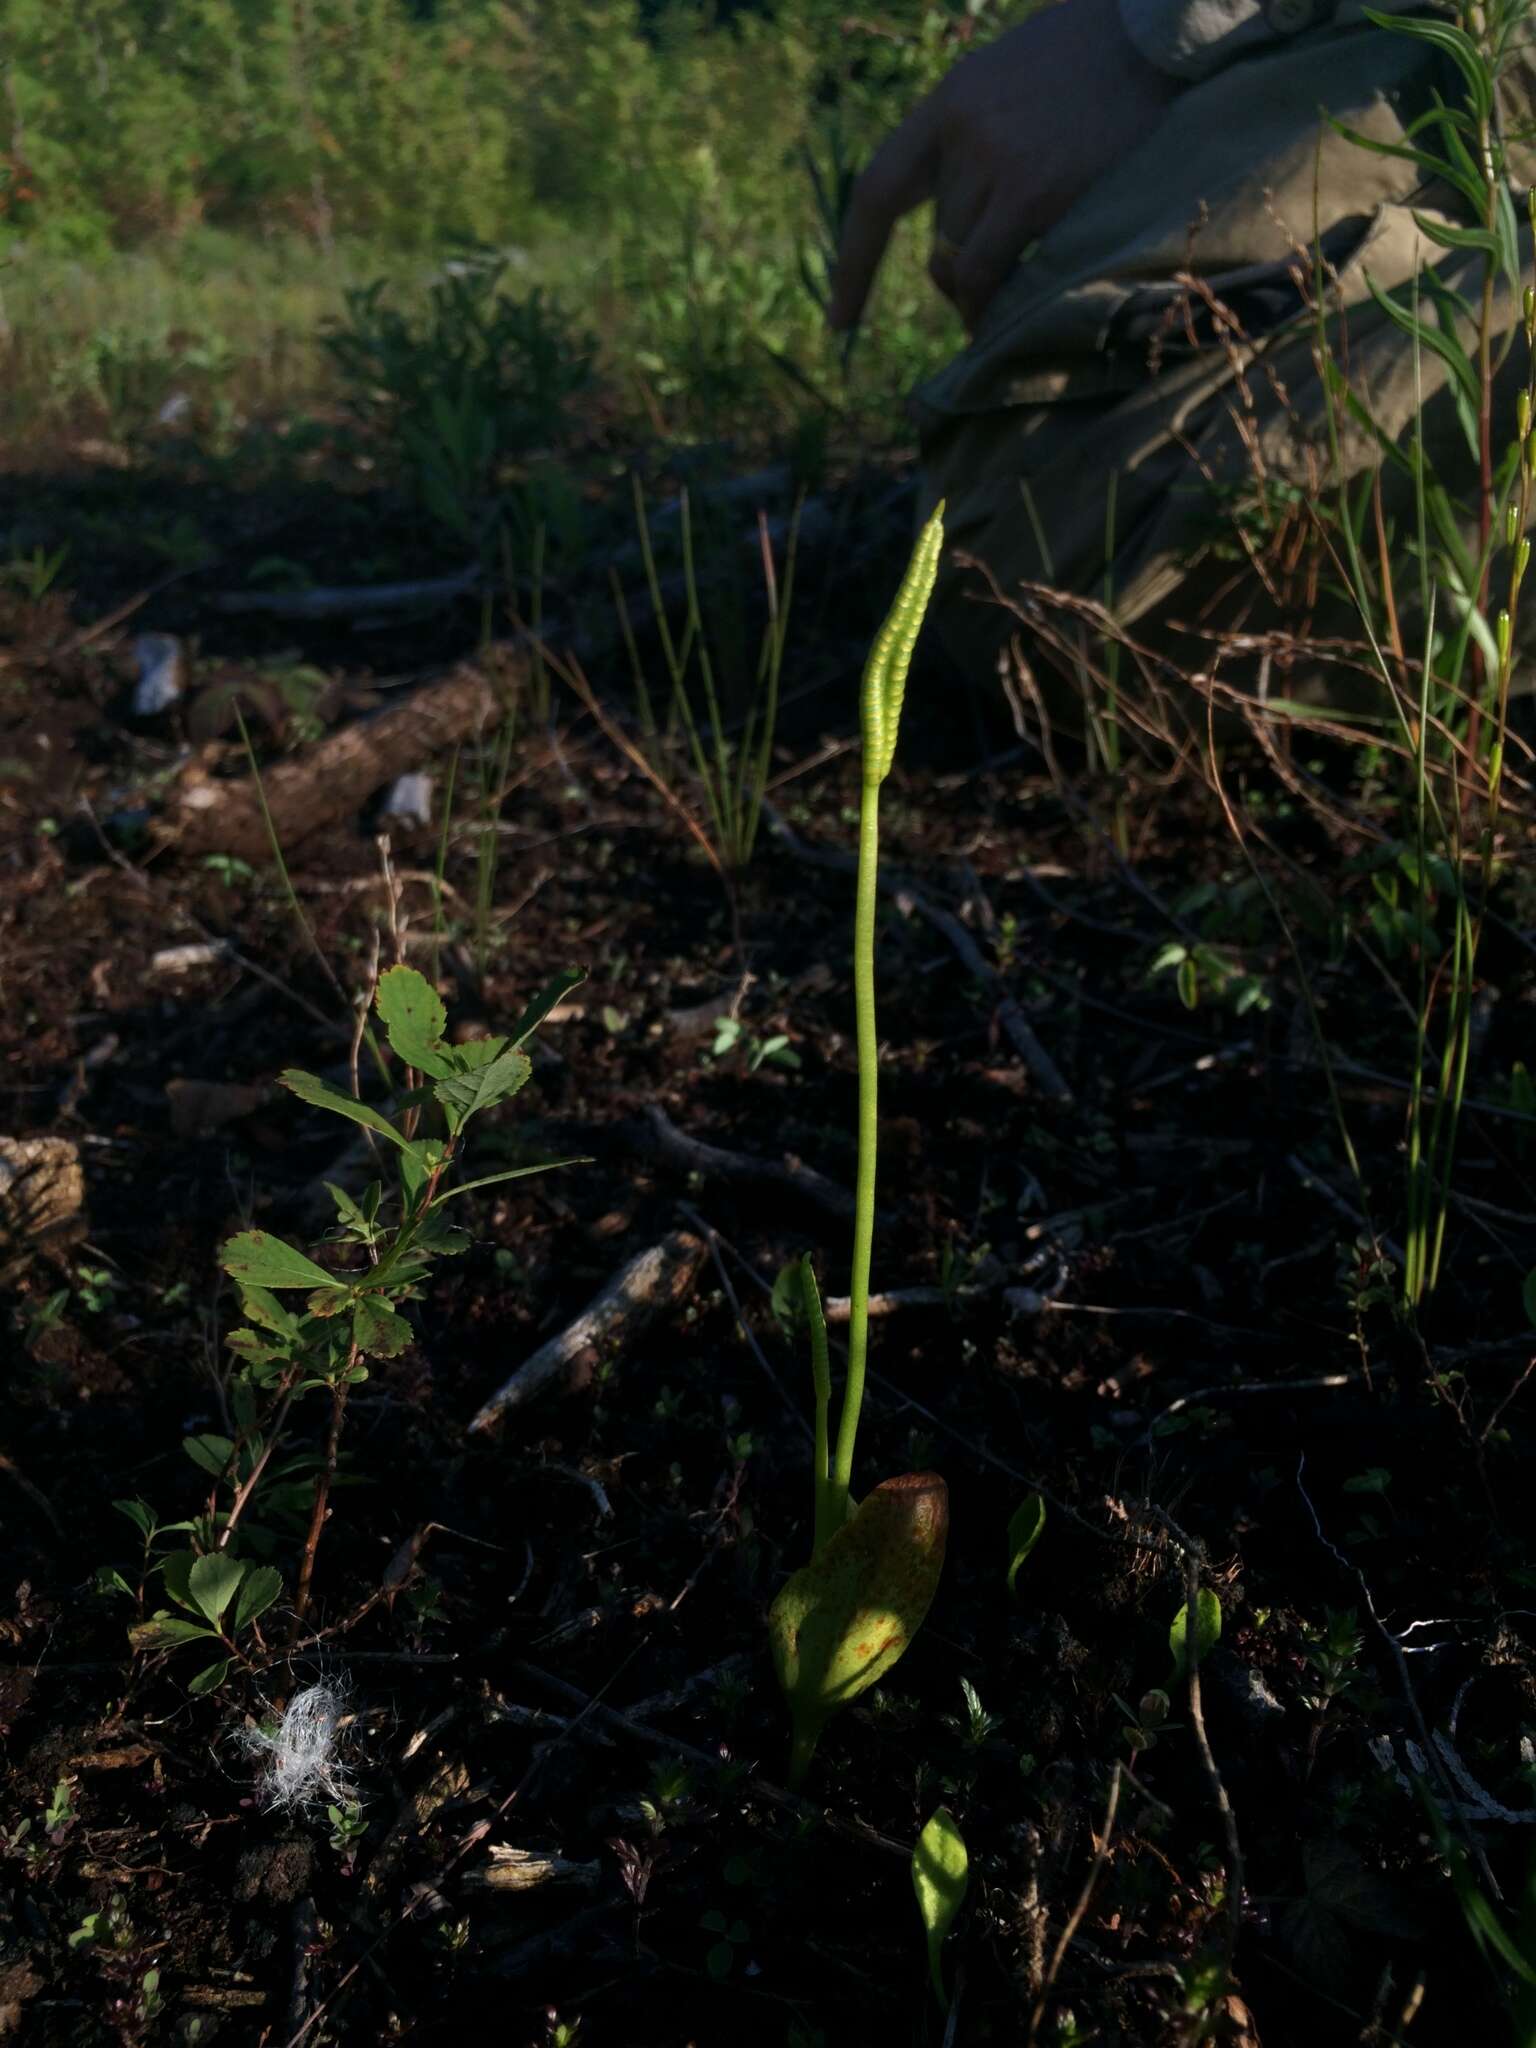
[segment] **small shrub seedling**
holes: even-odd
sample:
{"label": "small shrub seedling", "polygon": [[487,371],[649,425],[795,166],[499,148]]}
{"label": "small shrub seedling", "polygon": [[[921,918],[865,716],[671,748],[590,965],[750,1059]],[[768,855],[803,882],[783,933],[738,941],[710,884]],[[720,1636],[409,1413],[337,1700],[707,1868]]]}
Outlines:
{"label": "small shrub seedling", "polygon": [[937,573],[943,534],[941,505],[921,533],[898,595],[870,653],[862,683],[863,779],[854,956],[859,1085],[858,1154],[847,1371],[835,1445],[829,1439],[831,1377],[826,1328],[809,1259],[800,1262],[798,1300],[811,1340],[815,1417],[813,1461],[814,1547],[811,1562],[787,1581],[770,1609],[769,1626],[776,1667],[792,1718],[790,1785],[801,1782],[827,1719],[874,1683],[899,1658],[929,1610],[942,1568],[948,1523],[947,1485],[937,1473],[914,1473],[883,1481],[857,1506],[850,1491],[865,1373],[876,1176],[878,1059],[874,983],[874,936],[877,895],[879,792],[893,761],[907,671]]}
{"label": "small shrub seedling", "polygon": [[[257,1623],[284,1592],[280,1570],[237,1554],[236,1539],[265,1555],[286,1520],[304,1530],[293,1610],[295,1631],[307,1613],[319,1539],[337,1477],[338,1450],[349,1392],[368,1377],[367,1359],[397,1357],[413,1338],[402,1307],[419,1296],[434,1261],[464,1252],[470,1239],[444,1212],[463,1193],[577,1162],[564,1160],[507,1168],[446,1187],[472,1118],[517,1094],[532,1072],[523,1044],[581,975],[562,973],[537,995],[510,1032],[453,1045],[445,1040],[446,1012],[433,986],[416,970],[398,965],[380,978],[374,1005],[391,1049],[406,1071],[394,1118],[302,1070],[284,1072],[281,1083],[302,1100],[359,1125],[396,1150],[397,1195],[375,1180],[359,1197],[328,1183],[339,1221],[329,1240],[340,1258],[330,1267],[264,1230],[245,1230],[223,1244],[220,1262],[240,1288],[245,1321],[225,1340],[236,1364],[228,1389],[234,1436],[202,1434],[186,1439],[186,1454],[213,1482],[206,1514],[173,1527],[189,1533],[192,1547],[150,1561],[161,1528],[141,1502],[119,1504],[145,1538],[139,1594],[120,1573],[105,1574],[108,1587],[143,1602],[143,1582],[154,1570],[179,1614],[163,1606],[129,1630],[135,1649],[199,1643],[214,1653],[189,1690],[209,1692],[261,1647]],[[330,1413],[323,1453],[279,1461],[293,1402],[311,1391],[329,1395]],[[302,1292],[303,1309],[291,1309],[280,1297]],[[442,1133],[426,1135],[424,1121],[435,1112]],[[250,1510],[260,1491],[268,1528]]]}

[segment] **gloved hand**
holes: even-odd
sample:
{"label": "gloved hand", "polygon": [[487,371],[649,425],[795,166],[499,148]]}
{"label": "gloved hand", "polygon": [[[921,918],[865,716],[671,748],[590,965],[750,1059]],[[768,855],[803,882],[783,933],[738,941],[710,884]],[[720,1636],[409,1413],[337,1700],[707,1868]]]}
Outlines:
{"label": "gloved hand", "polygon": [[896,221],[929,199],[935,201],[935,232],[929,273],[971,331],[1027,246],[1055,223],[1102,172],[1150,133],[1180,83],[1143,59],[1124,31],[1117,0],[1062,0],[963,59],[882,145],[855,187],[836,266],[829,317],[833,328],[845,329],[859,320]]}

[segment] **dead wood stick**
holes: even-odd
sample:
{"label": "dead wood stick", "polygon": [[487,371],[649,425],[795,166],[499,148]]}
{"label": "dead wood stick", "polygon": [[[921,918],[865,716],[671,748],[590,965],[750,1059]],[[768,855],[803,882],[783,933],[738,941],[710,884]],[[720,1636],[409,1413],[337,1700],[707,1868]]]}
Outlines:
{"label": "dead wood stick", "polygon": [[434,578],[375,585],[351,586],[316,586],[298,590],[218,593],[212,602],[224,614],[261,614],[282,618],[315,620],[413,608],[424,603],[442,603],[466,594],[478,586],[481,572],[473,563],[452,574]]}
{"label": "dead wood stick", "polygon": [[702,1241],[688,1232],[676,1231],[627,1262],[570,1325],[538,1349],[482,1406],[468,1426],[470,1433],[484,1430],[503,1413],[524,1403],[588,1352],[597,1352],[650,1316],[683,1299],[707,1253]]}
{"label": "dead wood stick", "polygon": [[[498,698],[487,675],[467,665],[369,720],[352,723],[266,773],[262,784],[277,841],[286,851],[317,829],[353,814],[378,788],[498,719]],[[157,837],[190,854],[225,853],[255,862],[264,859],[271,847],[255,778],[221,782],[192,770],[184,779],[157,826]]]}
{"label": "dead wood stick", "polygon": [[691,1137],[677,1128],[659,1105],[652,1103],[645,1107],[653,1151],[668,1162],[712,1178],[780,1189],[808,1202],[838,1222],[851,1220],[855,1208],[852,1194],[810,1167],[765,1160],[721,1148]]}
{"label": "dead wood stick", "polygon": [[[995,1001],[997,1018],[1032,1077],[1051,1099],[1066,1106],[1073,1101],[1072,1092],[1016,1001],[1007,991],[1002,976],[984,957],[963,922],[951,912],[933,904],[903,880],[882,874],[878,886],[907,915],[916,915],[932,925],[947,940],[968,973],[985,988]],[[855,857],[839,850],[817,847],[801,839],[771,807],[764,804],[762,815],[778,838],[798,859],[839,872],[854,873],[858,869]]]}

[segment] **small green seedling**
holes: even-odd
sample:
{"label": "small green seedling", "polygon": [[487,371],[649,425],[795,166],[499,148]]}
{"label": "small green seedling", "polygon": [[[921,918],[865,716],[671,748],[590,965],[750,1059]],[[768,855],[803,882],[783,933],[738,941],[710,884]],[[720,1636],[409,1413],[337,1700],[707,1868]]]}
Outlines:
{"label": "small green seedling", "polygon": [[1008,1543],[1007,1587],[1010,1594],[1014,1593],[1019,1572],[1044,1533],[1046,1518],[1046,1507],[1042,1495],[1035,1493],[1027,1497],[1010,1519],[1007,1535]]}
{"label": "small green seedling", "polygon": [[135,1649],[200,1644],[215,1651],[214,1660],[192,1678],[187,1688],[194,1696],[216,1690],[226,1679],[231,1662],[242,1654],[240,1641],[283,1592],[282,1576],[273,1566],[247,1564],[225,1551],[214,1551],[200,1557],[190,1550],[171,1554],[161,1565],[161,1580],[171,1599],[194,1619],[184,1620],[164,1608],[128,1632]]}
{"label": "small green seedling", "polygon": [[870,1685],[898,1659],[928,1611],[941,1572],[948,1524],[947,1487],[936,1473],[916,1473],[885,1481],[858,1507],[851,1496],[852,1476],[866,1368],[870,1274],[875,1214],[878,1065],[874,970],[879,790],[891,770],[908,669],[937,573],[943,537],[942,504],[923,528],[898,595],[874,643],[862,679],[863,776],[853,958],[859,1086],[858,1147],[847,1369],[835,1443],[830,1438],[831,1373],[826,1327],[810,1261],[803,1260],[792,1283],[775,1291],[775,1307],[796,1306],[810,1335],[815,1408],[813,1467],[814,1545],[811,1563],[787,1581],[770,1611],[769,1627],[778,1675],[791,1711],[791,1785],[801,1782],[827,1718]]}
{"label": "small green seedling", "polygon": [[[448,1185],[473,1118],[516,1095],[532,1072],[524,1044],[581,975],[559,974],[534,998],[508,1034],[449,1043],[446,1012],[432,983],[413,969],[397,965],[379,979],[374,1004],[392,1052],[404,1071],[392,1116],[300,1069],[283,1073],[282,1084],[301,1100],[365,1128],[380,1157],[394,1158],[398,1187],[377,1179],[358,1196],[331,1184],[337,1218],[328,1265],[263,1229],[240,1232],[222,1245],[219,1263],[240,1289],[245,1322],[225,1340],[234,1360],[228,1395],[233,1434],[202,1433],[185,1438],[183,1450],[209,1481],[206,1510],[193,1521],[162,1525],[144,1502],[116,1503],[144,1539],[138,1589],[110,1567],[97,1583],[143,1603],[144,1582],[157,1570],[171,1602],[129,1630],[135,1649],[201,1644],[216,1656],[190,1683],[194,1694],[210,1691],[262,1644],[255,1625],[284,1592],[278,1569],[240,1557],[236,1532],[264,1557],[288,1528],[304,1532],[292,1612],[295,1633],[307,1614],[316,1551],[338,1475],[338,1447],[349,1394],[368,1377],[368,1359],[398,1357],[414,1337],[403,1306],[420,1298],[434,1262],[466,1251],[470,1235],[450,1222],[446,1206],[471,1191],[578,1161],[517,1166]],[[293,1402],[315,1390],[328,1397],[330,1413],[323,1451],[283,1456]],[[152,1547],[171,1529],[187,1532],[191,1547],[155,1561]],[[290,1309],[281,1296],[302,1294],[302,1307]],[[249,1512],[259,1495],[265,1527]]]}
{"label": "small green seedling", "polygon": [[942,1979],[942,1945],[963,1903],[968,1886],[968,1854],[958,1823],[944,1806],[936,1810],[920,1834],[912,1859],[911,1872],[918,1908],[926,1934],[930,1978],[936,1998],[947,2013],[951,2004]]}
{"label": "small green seedling", "polygon": [[1222,1611],[1218,1596],[1210,1588],[1201,1588],[1197,1596],[1193,1643],[1191,1652],[1188,1603],[1182,1604],[1170,1627],[1169,1643],[1173,1658],[1173,1668],[1170,1685],[1177,1684],[1187,1677],[1191,1664],[1204,1664],[1219,1639],[1222,1627]]}

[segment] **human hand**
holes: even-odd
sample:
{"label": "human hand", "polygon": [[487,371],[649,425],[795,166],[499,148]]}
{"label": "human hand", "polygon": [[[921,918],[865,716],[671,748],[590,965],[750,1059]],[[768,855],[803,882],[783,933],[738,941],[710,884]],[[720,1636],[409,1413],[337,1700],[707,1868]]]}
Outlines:
{"label": "human hand", "polygon": [[858,322],[896,222],[927,200],[935,201],[935,232],[929,274],[972,331],[1027,245],[1054,224],[1099,175],[1150,133],[1179,84],[1143,59],[1123,29],[1117,0],[1061,0],[963,59],[883,144],[855,186],[834,273],[829,321],[838,330]]}

